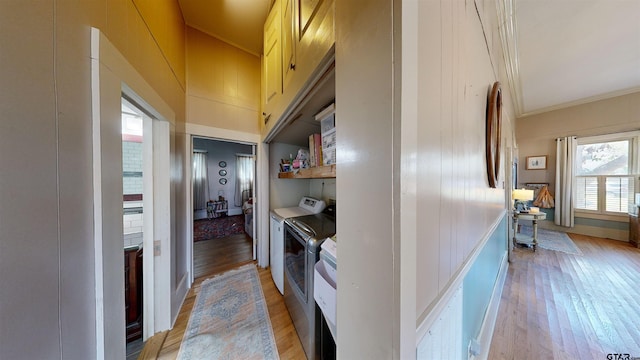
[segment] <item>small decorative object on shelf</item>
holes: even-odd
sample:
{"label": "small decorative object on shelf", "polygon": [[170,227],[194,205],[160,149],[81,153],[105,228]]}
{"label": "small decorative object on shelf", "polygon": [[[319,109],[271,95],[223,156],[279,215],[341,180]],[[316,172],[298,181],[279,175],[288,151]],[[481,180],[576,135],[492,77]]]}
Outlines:
{"label": "small decorative object on shelf", "polygon": [[280,172],[278,175],[279,178],[295,179],[301,179],[324,178],[336,178],[336,165],[330,165],[328,166],[319,166],[305,169],[301,169],[294,171],[284,172]]}

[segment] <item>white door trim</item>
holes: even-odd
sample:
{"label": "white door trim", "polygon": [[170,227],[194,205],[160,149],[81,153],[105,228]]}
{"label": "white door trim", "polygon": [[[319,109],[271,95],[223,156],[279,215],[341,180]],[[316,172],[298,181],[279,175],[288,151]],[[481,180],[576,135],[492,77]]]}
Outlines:
{"label": "white door trim", "polygon": [[[93,159],[94,211],[94,230],[95,260],[94,275],[96,283],[95,289],[96,335],[96,359],[123,358],[125,354],[124,290],[123,244],[113,240],[122,237],[122,183],[121,172],[122,168],[121,143],[121,97],[124,92],[166,126],[175,125],[175,114],[169,106],[97,28],[91,28],[91,43]],[[162,271],[163,277],[156,276],[155,287],[157,293],[163,294],[163,298],[156,298],[154,302],[171,304],[170,287],[170,260],[170,246],[168,240],[161,257],[166,260],[159,265],[167,268],[161,269],[155,268],[155,272]],[[154,306],[154,323],[145,328],[147,332],[146,337],[158,331],[168,329],[170,325],[170,308]],[[171,224],[170,214],[163,214],[162,223]],[[167,154],[163,167],[168,169],[170,159]],[[169,192],[162,197],[170,198]]]}
{"label": "white door trim", "polygon": [[[254,204],[254,223],[255,235],[253,239],[254,243],[254,257],[256,254],[256,248],[258,265],[262,267],[267,267],[269,263],[269,220],[268,201],[269,197],[268,186],[268,144],[261,143],[261,135],[232,130],[187,123],[185,126],[185,132],[189,137],[186,147],[188,150],[186,153],[188,158],[185,161],[186,172],[188,175],[187,183],[188,191],[185,191],[187,198],[188,209],[193,209],[193,203],[191,185],[191,155],[193,151],[192,140],[193,136],[202,137],[235,142],[243,142],[255,145],[257,150],[256,157],[256,184]],[[193,283],[193,243],[192,240],[187,252],[189,267],[191,270],[191,283]],[[188,223],[193,223],[193,215],[192,211],[188,211]],[[262,168],[267,168],[266,175]],[[191,235],[187,238],[192,239],[192,233]],[[265,238],[265,242],[260,240]]]}

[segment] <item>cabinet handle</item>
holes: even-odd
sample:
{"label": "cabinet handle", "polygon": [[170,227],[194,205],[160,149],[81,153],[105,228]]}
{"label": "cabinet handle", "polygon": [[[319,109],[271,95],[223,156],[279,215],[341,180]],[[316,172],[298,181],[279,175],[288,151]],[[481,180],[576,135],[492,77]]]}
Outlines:
{"label": "cabinet handle", "polygon": [[267,114],[263,112],[264,117],[265,115],[264,122],[265,124],[270,120],[271,114],[268,114],[267,116]]}
{"label": "cabinet handle", "polygon": [[295,70],[296,65],[292,63],[290,65],[290,69],[293,70]]}

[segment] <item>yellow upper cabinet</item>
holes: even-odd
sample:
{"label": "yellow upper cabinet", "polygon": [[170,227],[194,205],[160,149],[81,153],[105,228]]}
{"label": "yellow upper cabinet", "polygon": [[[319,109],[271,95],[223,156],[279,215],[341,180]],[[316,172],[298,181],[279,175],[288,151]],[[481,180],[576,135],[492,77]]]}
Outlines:
{"label": "yellow upper cabinet", "polygon": [[263,77],[264,81],[263,110],[265,117],[269,116],[275,104],[282,93],[282,77],[281,66],[282,62],[281,41],[281,27],[280,0],[276,0],[274,5],[266,20],[264,27],[264,38]]}
{"label": "yellow upper cabinet", "polygon": [[333,61],[333,51],[335,40],[335,21],[334,0],[276,0],[265,23],[263,66],[263,89],[264,93],[262,106],[264,119],[263,126],[263,135],[268,134],[274,126],[282,118],[287,116],[286,111],[291,109],[305,89],[312,87],[316,79],[328,68],[328,64]]}
{"label": "yellow upper cabinet", "polygon": [[296,0],[282,0],[282,48],[283,60],[282,64],[283,84],[283,89],[287,87],[295,70],[295,22],[294,11],[295,13],[295,4]]}

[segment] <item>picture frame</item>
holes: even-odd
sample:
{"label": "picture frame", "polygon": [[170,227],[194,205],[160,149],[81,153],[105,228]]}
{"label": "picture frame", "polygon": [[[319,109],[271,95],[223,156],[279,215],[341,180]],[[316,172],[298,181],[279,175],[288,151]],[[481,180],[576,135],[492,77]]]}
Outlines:
{"label": "picture frame", "polygon": [[530,156],[526,157],[526,170],[543,170],[547,168],[547,155],[540,155],[538,156]]}

